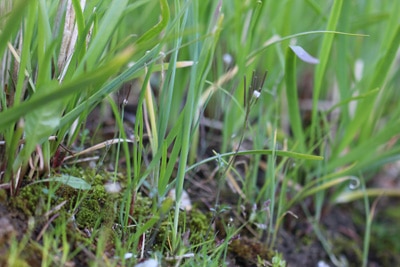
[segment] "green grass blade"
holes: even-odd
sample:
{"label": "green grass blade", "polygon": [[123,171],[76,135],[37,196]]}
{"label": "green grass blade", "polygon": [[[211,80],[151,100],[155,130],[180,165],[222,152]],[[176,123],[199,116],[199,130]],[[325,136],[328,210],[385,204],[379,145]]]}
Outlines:
{"label": "green grass blade", "polygon": [[286,54],[285,74],[286,86],[286,94],[290,121],[294,136],[295,140],[299,143],[299,148],[300,152],[306,152],[305,139],[300,114],[299,102],[297,89],[296,68],[296,58],[294,53],[291,48],[288,48]]}
{"label": "green grass blade", "polygon": [[[183,31],[184,27],[181,27],[180,23],[175,23],[174,32],[176,39],[174,43],[174,50],[171,56],[169,63],[172,66],[168,70],[165,81],[162,88],[161,93],[160,102],[159,106],[162,111],[159,115],[158,126],[158,137],[161,141],[164,138],[167,130],[168,123],[170,119],[171,107],[173,103],[173,98],[176,76],[176,66],[178,57],[179,49],[182,43]],[[175,1],[176,14],[181,12],[180,8],[179,1]],[[162,143],[160,141],[160,146]]]}
{"label": "green grass blade", "polygon": [[[55,46],[54,41],[52,44],[52,34],[49,19],[48,9],[44,0],[39,0],[38,11],[38,39],[38,43],[37,47],[38,53],[38,72],[36,84],[39,88],[47,83],[51,80],[51,58],[53,54]],[[47,87],[41,87],[44,89]]]}
{"label": "green grass blade", "polygon": [[[366,122],[370,116],[374,116],[371,109],[371,102],[374,103],[378,96],[378,95],[372,99],[366,99],[360,102],[357,108],[354,121],[350,124],[348,130],[347,128],[347,133],[341,141],[340,145],[338,148],[338,152],[341,151],[351,143],[362,124],[365,128],[362,132],[362,137],[365,141],[371,134],[372,128],[372,124]],[[383,86],[389,72],[389,70],[392,65],[394,61],[396,52],[400,44],[400,25],[398,25],[394,34],[391,38],[388,49],[386,52],[378,62],[373,74],[372,81],[368,85],[369,91],[376,88],[380,88]],[[377,120],[371,120],[368,120],[374,122]]]}
{"label": "green grass blade", "polygon": [[170,13],[168,4],[167,0],[160,0],[161,14],[161,20],[149,30],[140,37],[137,42],[138,45],[151,40],[162,32],[166,27],[169,21],[170,17]]}
{"label": "green grass blade", "polygon": [[96,63],[98,62],[104,51],[105,47],[119,22],[124,11],[129,1],[127,0],[114,0],[107,10],[101,22],[97,33],[90,42],[89,48],[82,61],[76,71],[74,75],[79,75],[85,70],[92,70]]}
{"label": "green grass blade", "polygon": [[53,83],[49,85],[45,92],[36,94],[30,99],[24,102],[19,105],[0,113],[0,130],[4,129],[11,123],[13,123],[23,116],[53,101],[61,100],[75,93],[86,89],[90,85],[95,84],[98,80],[115,72],[115,70],[120,68],[125,65],[133,53],[133,49],[128,49],[116,57],[107,65],[92,72],[60,85]]}
{"label": "green grass blade", "polygon": [[[106,96],[112,92],[117,90],[121,86],[123,82],[139,76],[143,72],[145,65],[157,59],[158,47],[155,47],[147,53],[131,67],[109,82],[88,98],[85,102],[78,105],[61,119],[60,127],[70,123],[78,117],[88,106],[92,107]],[[128,60],[129,56],[125,59]],[[115,67],[114,71],[117,69]],[[84,76],[87,77],[87,75]]]}
{"label": "green grass blade", "polygon": [[15,0],[17,1],[13,1],[13,8],[9,15],[9,16],[5,25],[3,29],[0,30],[0,58],[2,58],[4,52],[7,45],[7,44],[13,35],[15,35],[18,30],[26,8],[28,8],[30,3],[32,2],[27,2],[23,0]]}
{"label": "green grass blade", "polygon": [[312,155],[299,153],[295,152],[278,150],[246,150],[248,151],[230,152],[229,152],[210,157],[188,167],[186,171],[187,172],[194,169],[199,166],[208,162],[216,160],[221,157],[227,157],[235,155],[241,156],[239,155],[271,155],[274,153],[278,156],[287,157],[295,159],[310,160],[323,160],[323,157],[319,156]]}
{"label": "green grass blade", "polygon": [[365,196],[370,197],[378,197],[383,196],[400,198],[400,190],[396,188],[369,188],[365,190],[360,190],[343,192],[334,199],[334,203],[347,203],[361,199]]}
{"label": "green grass blade", "polygon": [[[315,135],[319,124],[318,119],[318,104],[324,79],[327,66],[329,59],[334,38],[334,35],[326,34],[323,39],[321,46],[320,54],[319,58],[320,62],[316,68],[314,83],[313,96],[311,134],[311,144],[313,144],[316,137]],[[329,18],[327,26],[327,30],[332,31],[336,30],[336,27],[338,23],[342,8],[343,0],[334,0],[332,10]]]}
{"label": "green grass blade", "polygon": [[[190,84],[186,103],[184,109],[183,123],[181,135],[182,137],[181,149],[180,158],[180,162],[178,166],[178,171],[176,181],[176,204],[175,208],[173,230],[174,234],[173,239],[173,247],[177,246],[178,242],[177,236],[178,234],[179,214],[181,198],[182,196],[184,179],[185,175],[185,171],[189,153],[191,131],[193,120],[194,108],[195,104],[196,88],[197,84],[196,83],[198,72],[198,63],[192,67],[191,72],[191,80]],[[198,10],[196,2],[193,2],[188,8],[185,15],[189,18],[189,23],[191,22],[195,27],[198,19]],[[200,54],[199,51],[200,50],[199,43],[196,42],[192,47],[192,56],[194,61],[197,62],[199,59]],[[196,39],[198,39],[198,28],[194,37]]]}
{"label": "green grass blade", "polygon": [[[31,63],[30,53],[31,55],[31,45],[35,24],[36,15],[37,7],[36,5],[30,5],[28,11],[27,19],[26,21],[26,25],[24,29],[23,47],[22,48],[21,55],[20,70],[19,70],[17,83],[15,96],[14,105],[18,105],[22,99],[24,82],[26,77],[25,69],[29,69],[28,74],[31,75],[30,71],[32,67],[27,65]],[[35,87],[31,89],[35,92]],[[29,84],[32,86],[32,83]]]}

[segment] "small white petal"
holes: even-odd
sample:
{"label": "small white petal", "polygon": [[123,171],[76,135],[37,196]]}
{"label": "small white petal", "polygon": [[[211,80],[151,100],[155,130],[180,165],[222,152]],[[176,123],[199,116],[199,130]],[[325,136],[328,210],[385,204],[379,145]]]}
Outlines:
{"label": "small white petal", "polygon": [[329,265],[325,262],[321,260],[320,260],[317,265],[319,267],[328,267],[331,265]]}
{"label": "small white petal", "polygon": [[117,193],[121,191],[121,185],[118,183],[113,182],[109,182],[104,185],[106,192],[111,193]]}
{"label": "small white petal", "polygon": [[[190,211],[192,208],[192,206],[190,198],[188,194],[185,190],[183,190],[181,198],[180,209],[183,210]],[[168,194],[168,197],[172,198],[175,202],[175,189],[171,189]]]}
{"label": "small white petal", "polygon": [[259,98],[261,94],[259,91],[255,91],[254,90],[253,95],[255,98]]}
{"label": "small white petal", "polygon": [[124,257],[125,259],[129,259],[133,257],[133,253],[125,253]]}
{"label": "small white petal", "polygon": [[223,62],[227,65],[228,65],[232,64],[233,60],[233,58],[230,54],[226,53],[223,55]]}

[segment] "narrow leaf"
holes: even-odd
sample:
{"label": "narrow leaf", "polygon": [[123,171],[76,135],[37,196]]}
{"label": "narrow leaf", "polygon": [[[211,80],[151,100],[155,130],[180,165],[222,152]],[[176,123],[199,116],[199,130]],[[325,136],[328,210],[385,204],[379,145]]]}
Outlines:
{"label": "narrow leaf", "polygon": [[221,157],[224,157],[236,155],[240,156],[241,155],[271,155],[274,153],[278,156],[287,157],[296,159],[311,160],[323,160],[324,158],[320,156],[298,153],[289,151],[275,150],[276,151],[270,150],[245,150],[247,151],[231,152],[225,153],[210,157],[199,162],[187,168],[186,171],[187,172],[203,164],[217,159]]}
{"label": "narrow leaf", "polygon": [[302,122],[300,115],[300,111],[299,104],[297,87],[296,70],[296,59],[294,55],[290,49],[287,49],[285,67],[285,71],[286,91],[290,122],[291,122],[291,127],[293,131],[295,139],[298,140],[299,144],[300,151],[303,152],[305,151],[305,140]]}
{"label": "narrow leaf", "polygon": [[83,190],[89,190],[91,187],[91,185],[87,183],[84,179],[68,175],[61,175],[63,176],[56,177],[52,177],[45,179],[40,180],[33,183],[31,184],[34,184],[44,182],[59,182],[63,184],[67,185],[73,188]]}
{"label": "narrow leaf", "polygon": [[149,30],[140,37],[137,43],[139,44],[144,42],[150,40],[159,34],[166,26],[168,22],[170,17],[170,13],[168,4],[167,0],[160,0],[161,14],[161,20]]}

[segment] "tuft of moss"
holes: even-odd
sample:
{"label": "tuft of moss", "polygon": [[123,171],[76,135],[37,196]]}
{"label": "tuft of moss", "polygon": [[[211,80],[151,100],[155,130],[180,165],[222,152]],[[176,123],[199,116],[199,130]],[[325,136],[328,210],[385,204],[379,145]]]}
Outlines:
{"label": "tuft of moss", "polygon": [[81,204],[78,211],[75,216],[76,220],[78,226],[84,228],[93,228],[96,224],[99,219],[101,219],[101,207],[99,203],[95,199],[91,199],[87,198]]}
{"label": "tuft of moss", "polygon": [[114,209],[114,203],[121,197],[118,195],[109,194],[105,189],[104,184],[104,179],[102,175],[99,174],[92,177],[92,187],[89,191],[85,198],[79,206],[76,215],[76,219],[78,226],[88,228],[92,228],[99,222],[104,222],[109,223],[113,222],[116,215]]}
{"label": "tuft of moss", "polygon": [[17,196],[11,199],[11,207],[21,210],[25,214],[29,216],[33,216],[37,214],[37,211],[43,209],[44,201],[42,194],[43,185],[37,184],[29,185],[22,188]]}
{"label": "tuft of moss", "polygon": [[257,240],[245,237],[241,237],[232,241],[229,246],[229,251],[233,253],[238,263],[242,264],[245,266],[252,265],[256,265],[260,258],[264,260],[271,261],[276,252],[270,250],[267,245]]}
{"label": "tuft of moss", "polygon": [[151,207],[152,206],[152,202],[150,198],[144,197],[139,193],[138,193],[135,200],[133,213],[133,217],[136,222],[142,221],[146,218],[148,218],[152,216],[153,215]]}
{"label": "tuft of moss", "polygon": [[[188,218],[187,227],[190,231],[190,237],[189,239],[190,243],[195,245],[204,242],[210,227],[211,218],[200,211],[196,209],[194,209],[190,211]],[[211,236],[208,238],[212,238],[212,235],[208,235]]]}
{"label": "tuft of moss", "polygon": [[[213,235],[209,234],[207,239],[206,239],[209,229],[211,218],[199,210],[195,209],[195,208],[188,212],[182,210],[179,219],[179,227],[182,234],[182,238],[184,243],[190,243],[190,245],[194,247],[212,239],[213,239]],[[172,221],[174,210],[170,210],[169,216],[165,216],[165,217],[159,226],[158,233],[154,247],[161,248],[165,244],[166,240],[172,240],[172,233],[171,228],[173,224]],[[183,237],[186,233],[190,233],[187,237]]]}

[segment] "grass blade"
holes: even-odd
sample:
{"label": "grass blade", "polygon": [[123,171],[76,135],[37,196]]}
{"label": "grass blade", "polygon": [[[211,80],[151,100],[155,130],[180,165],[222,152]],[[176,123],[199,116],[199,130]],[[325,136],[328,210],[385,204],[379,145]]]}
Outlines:
{"label": "grass blade", "polygon": [[[313,97],[312,119],[311,130],[311,144],[313,144],[316,137],[315,135],[317,131],[316,130],[319,124],[318,119],[318,104],[325,75],[326,69],[329,59],[334,38],[334,35],[326,34],[323,39],[323,41],[321,45],[321,49],[319,58],[320,62],[317,66],[315,76],[314,82]],[[342,8],[343,0],[335,0],[333,4],[332,10],[329,18],[327,26],[327,30],[331,31],[335,30],[338,23]]]}

